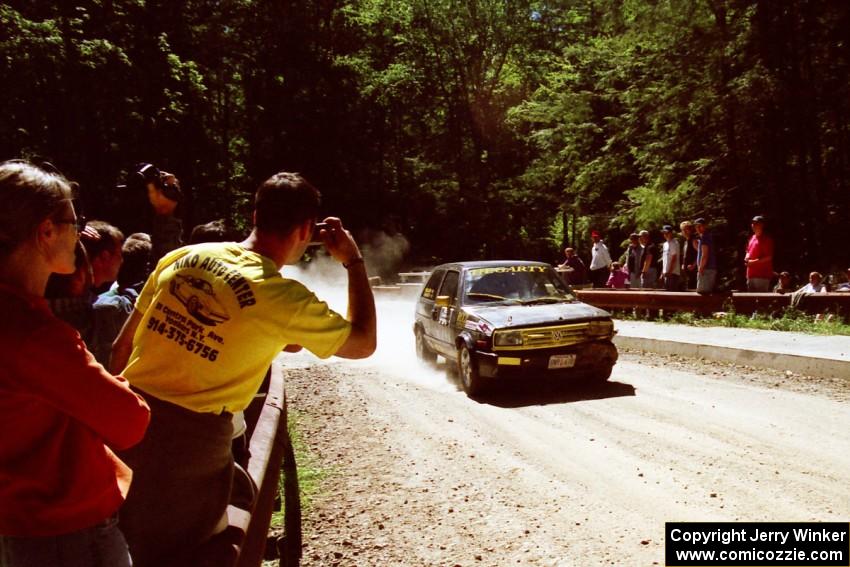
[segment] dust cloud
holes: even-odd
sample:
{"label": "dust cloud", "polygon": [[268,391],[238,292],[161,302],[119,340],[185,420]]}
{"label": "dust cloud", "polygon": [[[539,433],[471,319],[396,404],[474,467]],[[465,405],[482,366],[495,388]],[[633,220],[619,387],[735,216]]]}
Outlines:
{"label": "dust cloud", "polygon": [[[372,369],[408,382],[413,382],[433,390],[456,392],[457,388],[447,376],[445,363],[441,357],[434,367],[421,362],[416,358],[413,331],[415,294],[403,297],[394,294],[376,291],[375,295],[378,329],[378,345],[376,351],[371,357],[361,360],[346,360],[334,357],[323,360],[304,350],[296,354],[285,353],[278,359],[284,366],[303,367],[320,364],[344,364],[353,368]],[[325,253],[320,252],[309,263],[285,267],[282,271],[283,276],[301,282],[337,312],[346,315],[348,306],[346,269]],[[394,237],[376,238],[361,246],[370,277],[378,269],[398,264],[407,248],[406,242]]]}

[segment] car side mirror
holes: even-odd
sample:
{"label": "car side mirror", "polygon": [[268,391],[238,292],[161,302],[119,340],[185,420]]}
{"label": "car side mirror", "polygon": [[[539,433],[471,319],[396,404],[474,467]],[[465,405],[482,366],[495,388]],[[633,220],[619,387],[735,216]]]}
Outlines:
{"label": "car side mirror", "polygon": [[435,303],[436,307],[449,307],[451,303],[451,297],[447,295],[437,296]]}

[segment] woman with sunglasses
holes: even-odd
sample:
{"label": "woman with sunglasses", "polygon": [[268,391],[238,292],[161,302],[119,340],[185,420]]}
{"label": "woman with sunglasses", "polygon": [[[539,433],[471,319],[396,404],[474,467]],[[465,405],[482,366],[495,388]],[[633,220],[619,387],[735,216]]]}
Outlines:
{"label": "woman with sunglasses", "polygon": [[0,567],[36,566],[130,566],[127,546],[117,524],[117,513],[129,486],[131,471],[112,452],[135,445],[144,435],[150,412],[144,400],[131,391],[123,378],[109,374],[94,359],[74,329],[52,315],[43,296],[50,273],[73,273],[78,231],[70,184],[60,175],[21,161],[0,162],[0,360],[0,475]]}

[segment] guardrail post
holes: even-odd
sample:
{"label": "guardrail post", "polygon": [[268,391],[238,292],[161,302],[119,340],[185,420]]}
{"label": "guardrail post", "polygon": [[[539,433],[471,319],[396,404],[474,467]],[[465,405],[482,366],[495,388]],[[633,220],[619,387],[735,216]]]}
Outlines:
{"label": "guardrail post", "polygon": [[[302,554],[302,542],[300,489],[297,473],[297,464],[289,431],[287,426],[283,441],[284,441],[283,467],[284,475],[284,522],[285,534],[283,539],[278,541],[278,548],[280,555],[279,563],[280,567],[299,567]],[[286,397],[284,397],[283,416],[283,424],[288,424]]]}

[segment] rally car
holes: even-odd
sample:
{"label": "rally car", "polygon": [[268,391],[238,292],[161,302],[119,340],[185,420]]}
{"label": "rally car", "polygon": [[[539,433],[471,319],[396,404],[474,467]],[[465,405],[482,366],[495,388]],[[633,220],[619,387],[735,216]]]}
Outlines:
{"label": "rally car", "polygon": [[417,357],[431,363],[439,353],[450,362],[456,361],[462,387],[470,397],[479,394],[495,381],[512,376],[532,377],[546,375],[578,376],[597,381],[607,381],[619,355],[612,341],[615,331],[610,314],[579,301],[550,265],[538,262],[518,261],[478,261],[444,264],[435,268],[418,298],[415,313],[414,331]]}

